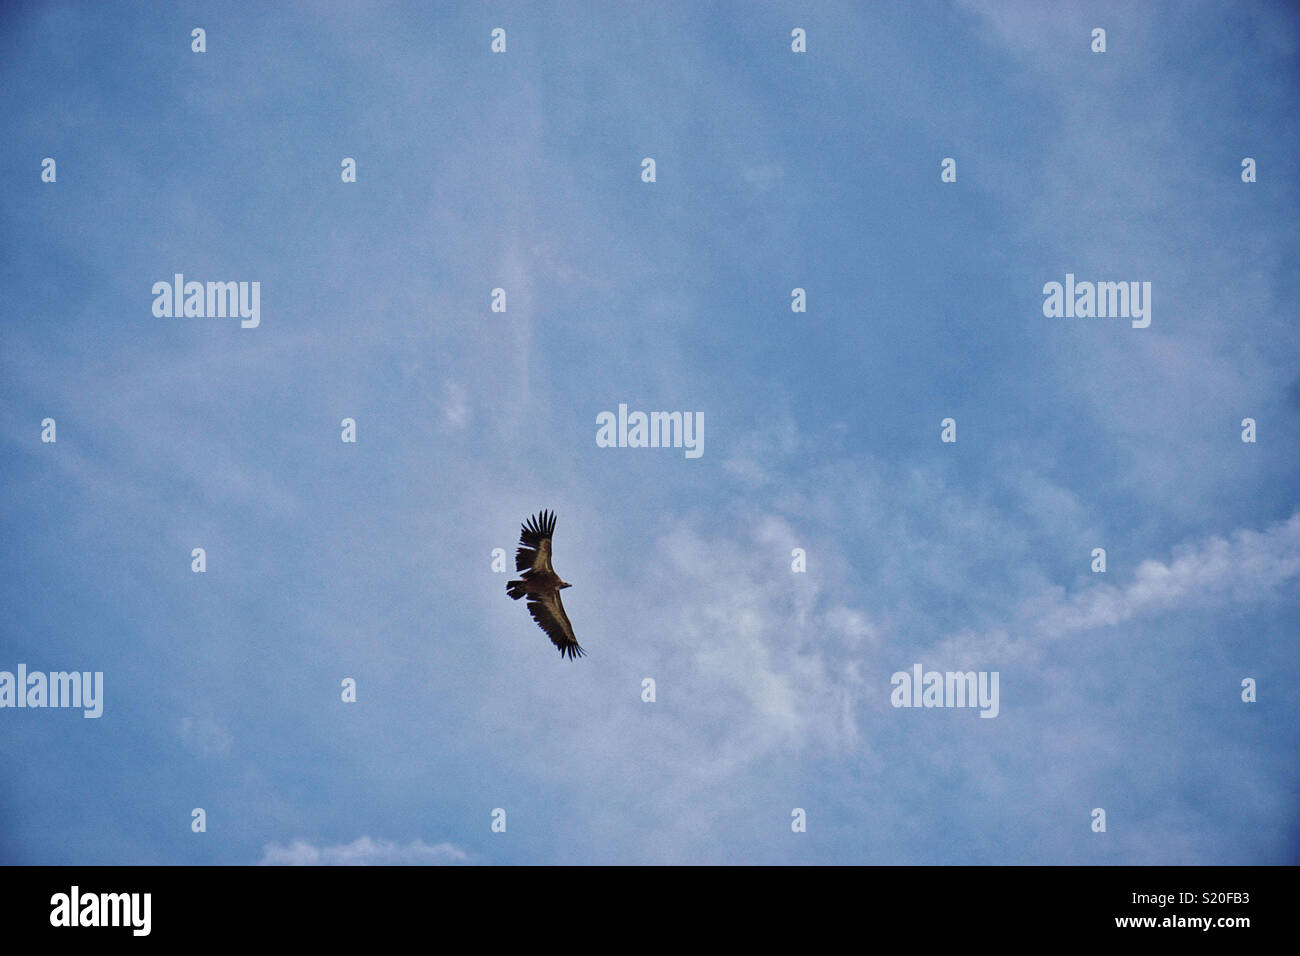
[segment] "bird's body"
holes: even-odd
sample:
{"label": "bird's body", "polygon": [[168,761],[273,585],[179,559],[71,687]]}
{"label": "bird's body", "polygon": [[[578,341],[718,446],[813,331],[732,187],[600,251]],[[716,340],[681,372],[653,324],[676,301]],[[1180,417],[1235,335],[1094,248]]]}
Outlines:
{"label": "bird's body", "polygon": [[560,590],[571,586],[554,571],[551,561],[555,515],[547,510],[532,517],[521,528],[520,546],[516,554],[516,570],[522,572],[521,579],[508,581],[507,592],[513,600],[528,595],[527,606],[533,618],[547,634],[563,656],[567,655],[571,659],[583,656],[585,652],[578,643],[560,599]]}

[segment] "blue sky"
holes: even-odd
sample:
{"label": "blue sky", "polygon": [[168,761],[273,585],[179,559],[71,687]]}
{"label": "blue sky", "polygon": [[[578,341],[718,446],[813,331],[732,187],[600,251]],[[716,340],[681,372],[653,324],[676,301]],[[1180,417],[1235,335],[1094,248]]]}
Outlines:
{"label": "blue sky", "polygon": [[[105,713],[0,708],[0,860],[11,863],[937,863],[1236,864],[1297,862],[1300,734],[1297,272],[1298,16],[1281,4],[401,4],[8,6],[0,23],[4,148],[0,275],[9,312],[0,327],[0,669],[103,671]],[[559,513],[554,556],[585,659],[563,662],[490,566],[493,548],[513,549],[521,520],[545,507]],[[197,281],[260,281],[262,322],[153,316],[151,286],[180,272]],[[891,707],[892,674],[924,668],[999,672],[1000,712]],[[1042,288],[1065,278],[1152,282],[1152,321],[1044,317]],[[702,412],[705,451],[596,447],[596,415],[618,408]],[[489,52],[492,28],[507,30],[507,53]],[[807,30],[807,54],[790,52],[792,28]],[[1106,53],[1089,51],[1092,28],[1107,29]],[[939,181],[944,157],[957,159],[957,183]],[[1089,571],[1094,547],[1107,549],[1107,573]],[[207,53],[190,52],[192,28],[206,29]],[[356,158],[357,183],[340,181],[342,158]],[[943,418],[957,420],[957,443],[939,441]],[[357,443],[340,441],[342,418],[357,420]],[[207,572],[190,572],[193,547],[206,549]],[[1241,702],[1244,677],[1258,681],[1258,702]]]}

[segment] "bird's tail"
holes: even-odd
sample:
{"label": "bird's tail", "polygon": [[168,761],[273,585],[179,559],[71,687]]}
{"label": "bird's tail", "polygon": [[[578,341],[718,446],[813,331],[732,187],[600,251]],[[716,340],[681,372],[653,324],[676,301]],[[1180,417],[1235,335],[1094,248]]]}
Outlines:
{"label": "bird's tail", "polygon": [[523,580],[513,580],[508,582],[507,589],[508,595],[513,599],[517,600],[524,596],[526,592]]}

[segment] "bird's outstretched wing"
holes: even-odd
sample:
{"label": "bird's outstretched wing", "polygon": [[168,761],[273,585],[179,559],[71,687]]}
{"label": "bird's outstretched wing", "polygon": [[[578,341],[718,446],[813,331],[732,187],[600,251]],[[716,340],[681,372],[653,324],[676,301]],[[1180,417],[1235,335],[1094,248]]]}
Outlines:
{"label": "bird's outstretched wing", "polygon": [[554,513],[545,510],[538,515],[532,516],[527,523],[521,526],[520,546],[516,554],[516,570],[525,572],[525,576],[531,572],[553,573],[551,561],[551,542],[556,520]]}
{"label": "bird's outstretched wing", "polygon": [[558,648],[562,656],[566,654],[571,659],[585,655],[577,641],[570,622],[565,613],[558,590],[534,598],[526,604],[533,617]]}

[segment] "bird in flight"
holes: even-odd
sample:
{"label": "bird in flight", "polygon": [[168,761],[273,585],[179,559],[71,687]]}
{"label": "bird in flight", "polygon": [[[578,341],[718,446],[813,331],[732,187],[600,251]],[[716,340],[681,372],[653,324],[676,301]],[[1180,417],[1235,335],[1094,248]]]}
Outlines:
{"label": "bird in flight", "polygon": [[508,581],[507,592],[513,600],[528,595],[527,607],[534,619],[559,650],[561,655],[574,659],[585,653],[578,643],[561,601],[559,590],[573,586],[562,580],[552,567],[552,539],[556,518],[554,513],[545,510],[521,526],[520,546],[516,554],[516,570],[522,572],[522,579]]}

